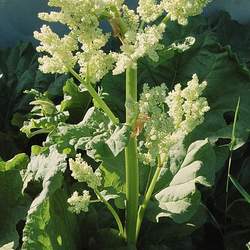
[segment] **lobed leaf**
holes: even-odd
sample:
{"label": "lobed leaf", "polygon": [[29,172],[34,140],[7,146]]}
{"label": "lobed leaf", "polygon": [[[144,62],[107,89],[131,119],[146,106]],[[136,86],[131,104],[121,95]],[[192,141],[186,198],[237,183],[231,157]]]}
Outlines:
{"label": "lobed leaf", "polygon": [[42,190],[38,196],[33,201],[29,209],[23,233],[23,243],[22,250],[31,249],[77,249],[78,228],[77,223],[76,216],[70,213],[67,209],[67,202],[68,194],[63,186],[63,181],[64,179],[63,174],[66,169],[67,164],[66,161],[66,155],[59,153],[54,146],[48,149],[44,149],[39,154],[31,156],[31,160],[27,168],[24,178],[23,190],[25,190],[28,184],[32,181],[42,181]]}
{"label": "lobed leaf", "polygon": [[167,182],[165,188],[155,194],[155,198],[161,211],[156,212],[156,218],[157,222],[161,217],[169,217],[179,224],[188,221],[193,216],[200,204],[201,195],[196,185],[199,184],[206,186],[211,186],[214,181],[215,171],[214,167],[215,161],[215,155],[211,146],[208,140],[201,140],[195,142],[189,146],[187,153],[180,167],[171,171],[166,172],[167,175],[160,177],[169,181],[170,179],[169,185]]}
{"label": "lobed leaf", "polygon": [[1,224],[0,229],[0,249],[7,250],[13,250],[17,248],[19,244],[19,236],[17,231],[17,227],[18,223],[24,220],[29,206],[30,202],[29,198],[21,193],[23,183],[22,179],[22,175],[20,170],[26,168],[27,164],[28,157],[24,154],[19,154],[12,159],[7,162],[0,161],[0,181],[1,185],[0,192],[0,220]]}
{"label": "lobed leaf", "polygon": [[97,161],[102,161],[106,158],[112,158],[120,153],[125,147],[128,140],[130,131],[127,125],[118,124],[118,126],[114,126],[106,115],[99,110],[93,107],[88,110],[83,120],[79,123],[75,125],[64,124],[60,124],[57,129],[50,135],[47,140],[46,145],[51,145],[56,144],[56,146],[60,152],[66,151],[69,152],[75,152],[77,149],[86,150],[88,155]]}

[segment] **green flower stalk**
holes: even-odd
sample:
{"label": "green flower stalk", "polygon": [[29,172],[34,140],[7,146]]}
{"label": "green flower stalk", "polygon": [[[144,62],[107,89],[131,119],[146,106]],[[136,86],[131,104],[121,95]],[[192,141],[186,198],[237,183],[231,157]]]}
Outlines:
{"label": "green flower stalk", "polygon": [[[105,198],[98,189],[101,184],[102,178],[101,173],[98,168],[95,172],[90,165],[82,159],[80,154],[77,154],[75,160],[69,158],[69,164],[72,174],[71,174],[73,178],[80,182],[85,182],[88,186],[88,187],[92,189],[100,201],[104,203],[109,210],[113,216],[117,224],[121,237],[124,237],[124,232],[122,223],[116,211]],[[70,206],[69,210],[77,214],[81,212],[87,212],[89,204],[92,202],[90,199],[89,191],[84,190],[82,195],[80,195],[75,191],[71,197],[67,200]]]}
{"label": "green flower stalk", "polygon": [[[128,244],[135,245],[136,243],[136,233],[137,213],[138,209],[139,187],[139,170],[138,166],[137,143],[137,138],[132,134],[130,138],[127,146],[125,149],[125,157],[126,179],[126,195],[127,201],[126,199],[127,205],[126,203],[127,208],[126,213],[126,236]],[[137,65],[133,65],[132,67],[127,69],[126,74],[126,120],[127,124],[133,127],[134,123],[135,107],[137,103]]]}

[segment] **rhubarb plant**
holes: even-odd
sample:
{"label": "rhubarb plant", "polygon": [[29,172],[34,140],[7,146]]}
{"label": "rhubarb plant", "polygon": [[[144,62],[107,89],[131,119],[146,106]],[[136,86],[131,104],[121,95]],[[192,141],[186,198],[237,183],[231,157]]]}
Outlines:
{"label": "rhubarb plant", "polygon": [[[189,37],[182,43],[174,43],[166,48],[162,41],[163,37],[168,31],[168,26],[171,21],[176,21],[181,25],[186,25],[190,16],[199,15],[210,0],[193,1],[187,0],[139,0],[137,11],[132,10],[121,0],[49,0],[49,6],[56,7],[57,11],[38,14],[41,19],[48,22],[60,22],[68,27],[68,33],[61,37],[55,33],[46,25],[34,33],[35,38],[41,42],[37,50],[44,54],[39,58],[40,70],[45,73],[71,74],[73,78],[66,83],[76,90],[77,95],[67,96],[60,105],[54,105],[45,94],[34,93],[36,98],[31,104],[34,105],[30,119],[21,130],[31,137],[42,132],[48,135],[42,148],[33,148],[31,161],[27,168],[23,190],[27,187],[32,179],[43,179],[43,190],[33,202],[24,230],[24,249],[32,249],[34,242],[28,237],[32,232],[32,224],[36,218],[36,214],[44,208],[44,202],[48,205],[47,195],[55,193],[55,188],[61,185],[64,173],[68,167],[72,177],[85,188],[72,191],[72,196],[67,198],[68,211],[75,214],[87,213],[91,206],[101,203],[108,209],[116,222],[119,235],[131,249],[135,247],[139,238],[143,220],[147,214],[157,222],[163,217],[169,217],[179,224],[188,221],[195,213],[199,207],[201,195],[195,184],[209,186],[213,185],[215,157],[213,150],[207,139],[194,142],[187,148],[183,150],[185,137],[203,122],[205,113],[209,111],[209,106],[203,92],[207,85],[206,81],[201,81],[195,72],[184,88],[177,83],[171,91],[163,82],[160,86],[150,88],[149,83],[145,83],[142,93],[138,92],[138,68],[142,59],[146,58],[156,65],[160,58],[159,54],[162,50],[170,54],[175,50],[184,51],[193,44],[195,38]],[[124,105],[126,110],[124,122],[117,117],[105,101],[105,94],[101,90],[99,82],[111,71],[113,75],[125,74],[125,83],[126,99]],[[82,120],[76,124],[67,123],[68,114],[64,103],[87,92],[92,98],[93,107],[89,108]],[[111,38],[117,40],[120,48],[108,51],[107,44]],[[113,32],[105,32],[101,27],[105,24],[109,25]],[[120,215],[123,208],[125,212],[125,217]],[[78,82],[80,86],[75,85],[74,81]],[[181,153],[186,150],[186,154]]]}

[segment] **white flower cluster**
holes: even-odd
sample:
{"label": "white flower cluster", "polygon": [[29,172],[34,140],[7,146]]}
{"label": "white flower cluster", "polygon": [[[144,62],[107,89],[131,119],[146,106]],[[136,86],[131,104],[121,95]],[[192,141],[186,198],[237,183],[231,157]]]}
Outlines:
{"label": "white flower cluster", "polygon": [[157,157],[161,163],[166,163],[170,149],[179,142],[183,140],[187,134],[191,132],[195,127],[203,122],[204,115],[209,109],[207,101],[205,97],[201,97],[202,93],[206,86],[206,82],[199,83],[197,75],[193,75],[192,80],[187,83],[187,87],[182,90],[180,84],[176,85],[174,90],[167,95],[167,87],[163,84],[159,86],[151,89],[145,84],[139,103],[140,113],[145,115],[150,118],[144,123],[143,138],[145,139],[139,143],[140,147],[140,155],[141,161],[145,164],[153,166],[156,164]]}
{"label": "white flower cluster", "polygon": [[80,66],[80,74],[81,76],[86,78],[90,83],[95,83],[102,79],[113,67],[113,62],[114,62],[113,58],[111,54],[107,54],[101,50],[90,50],[89,52],[77,53],[78,63]]}
{"label": "white flower cluster", "polygon": [[151,22],[156,20],[163,12],[163,11],[167,12],[169,17],[173,21],[177,20],[179,24],[186,25],[188,22],[188,17],[197,15],[201,13],[203,9],[208,3],[212,1],[213,0],[164,0],[160,1],[152,0],[139,0],[139,6],[137,10],[140,15],[142,20],[146,22]]}
{"label": "white flower cluster", "polygon": [[152,61],[158,61],[159,57],[156,51],[164,48],[159,42],[162,38],[166,26],[163,22],[159,25],[154,25],[146,27],[144,31],[140,31],[136,33],[135,37],[125,34],[125,40],[121,48],[122,53],[114,53],[114,57],[116,61],[116,66],[113,72],[114,75],[119,74],[125,71],[129,67],[133,66],[133,64],[137,62],[139,58],[148,55]]}
{"label": "white flower cluster", "polygon": [[100,27],[100,20],[102,16],[112,17],[114,14],[113,7],[121,7],[123,0],[67,0],[49,0],[49,6],[58,7],[62,10],[58,12],[53,11],[50,13],[40,13],[39,16],[43,20],[51,22],[60,22],[63,24],[67,25],[70,31],[68,35],[61,39],[47,26],[43,26],[40,33],[36,32],[34,34],[35,38],[41,41],[42,49],[39,46],[38,50],[46,52],[51,56],[45,56],[40,59],[41,66],[40,69],[46,73],[63,73],[68,72],[68,68],[74,68],[75,64],[78,63],[80,67],[80,75],[89,82],[94,83],[98,82],[108,71],[112,69],[114,61],[112,55],[104,52],[101,48],[105,46],[109,38],[110,34],[105,34]]}
{"label": "white flower cluster", "polygon": [[161,14],[162,16],[163,9],[161,5],[156,3],[156,0],[139,0],[137,11],[139,14],[142,20],[146,22],[150,22],[155,21]]}
{"label": "white flower cluster", "polygon": [[212,1],[213,0],[162,0],[162,5],[163,9],[167,12],[171,20],[173,21],[177,20],[179,24],[186,25],[188,22],[188,17],[193,16],[195,16],[201,14],[203,9],[208,3]]}
{"label": "white flower cluster", "polygon": [[[69,28],[69,33],[61,38],[56,34],[46,25],[42,27],[40,32],[34,32],[34,37],[41,42],[41,46],[38,47],[38,51],[48,53],[39,59],[41,70],[46,73],[67,73],[78,64],[80,71],[80,75],[87,83],[95,83],[99,81],[112,69],[114,74],[119,74],[125,71],[129,67],[133,66],[142,56],[149,56],[154,62],[159,59],[157,51],[164,47],[159,43],[163,36],[166,26],[164,22],[152,25],[148,23],[156,20],[165,11],[171,20],[176,20],[182,24],[187,24],[187,17],[199,14],[203,7],[211,0],[139,0],[137,12],[131,10],[124,4],[124,0],[49,0],[47,4],[60,10],[47,13],[40,13],[39,17],[44,20],[50,22],[59,22],[65,25]],[[103,19],[109,22],[113,30],[113,35],[119,37],[122,43],[120,52],[104,52],[104,48],[110,38],[110,34],[102,31],[100,23]]]}
{"label": "white flower cluster", "polygon": [[72,172],[71,176],[80,182],[86,182],[89,187],[95,190],[97,189],[97,187],[101,185],[101,179],[102,181],[101,173],[97,170],[94,172],[91,166],[89,166],[87,162],[86,162],[82,159],[80,154],[77,154],[75,160],[71,159],[70,158],[69,163],[70,169]]}
{"label": "white flower cluster", "polygon": [[187,82],[187,87],[181,91],[181,85],[179,84],[175,85],[175,89],[169,93],[168,97],[166,98],[166,102],[169,108],[168,114],[172,118],[175,128],[176,129],[180,129],[186,134],[190,133],[196,126],[203,122],[204,117],[204,113],[210,110],[209,109],[207,101],[205,97],[200,97],[203,91],[206,88],[207,84],[204,80],[200,85],[199,80],[196,74],[194,74],[191,81]]}
{"label": "white flower cluster", "polygon": [[172,144],[172,141],[168,139],[173,130],[172,122],[169,116],[165,113],[166,106],[165,102],[167,89],[166,85],[162,84],[161,86],[155,87],[150,89],[148,85],[144,85],[144,89],[139,102],[139,108],[140,114],[145,114],[148,118],[144,124],[143,135],[143,140],[139,142],[141,149],[141,154],[139,155],[144,164],[154,166],[158,157],[162,159],[164,158],[163,154],[169,149]]}
{"label": "white flower cluster", "polygon": [[78,214],[83,211],[84,212],[88,212],[88,209],[90,201],[90,196],[88,191],[84,190],[82,195],[79,195],[77,191],[75,191],[72,195],[67,201],[68,202],[70,206],[69,209],[70,211],[75,213]]}
{"label": "white flower cluster", "polygon": [[76,62],[76,58],[74,57],[73,53],[77,48],[77,44],[75,40],[69,35],[65,35],[62,39],[50,29],[50,27],[43,25],[40,32],[34,32],[34,37],[39,40],[41,45],[37,49],[38,52],[47,52],[50,56],[47,55],[39,58],[39,63],[41,64],[40,69],[45,73],[63,73],[68,71],[67,67],[73,68]]}

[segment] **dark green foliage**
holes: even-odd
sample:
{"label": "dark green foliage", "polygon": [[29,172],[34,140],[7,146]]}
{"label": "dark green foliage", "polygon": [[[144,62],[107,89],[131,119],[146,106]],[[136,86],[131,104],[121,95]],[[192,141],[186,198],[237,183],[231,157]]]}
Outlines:
{"label": "dark green foliage", "polygon": [[31,106],[29,104],[33,97],[23,92],[26,90],[35,89],[42,92],[48,90],[49,95],[55,99],[62,95],[62,87],[66,79],[65,75],[56,77],[51,75],[45,75],[38,70],[38,61],[37,63],[38,54],[30,43],[22,43],[11,49],[4,49],[0,50],[0,74],[2,75],[0,79],[0,104],[1,108],[0,113],[0,156],[5,159],[9,159],[17,153],[27,149],[28,140],[26,139],[24,135],[19,132],[19,129],[26,118],[26,114],[31,110]]}

